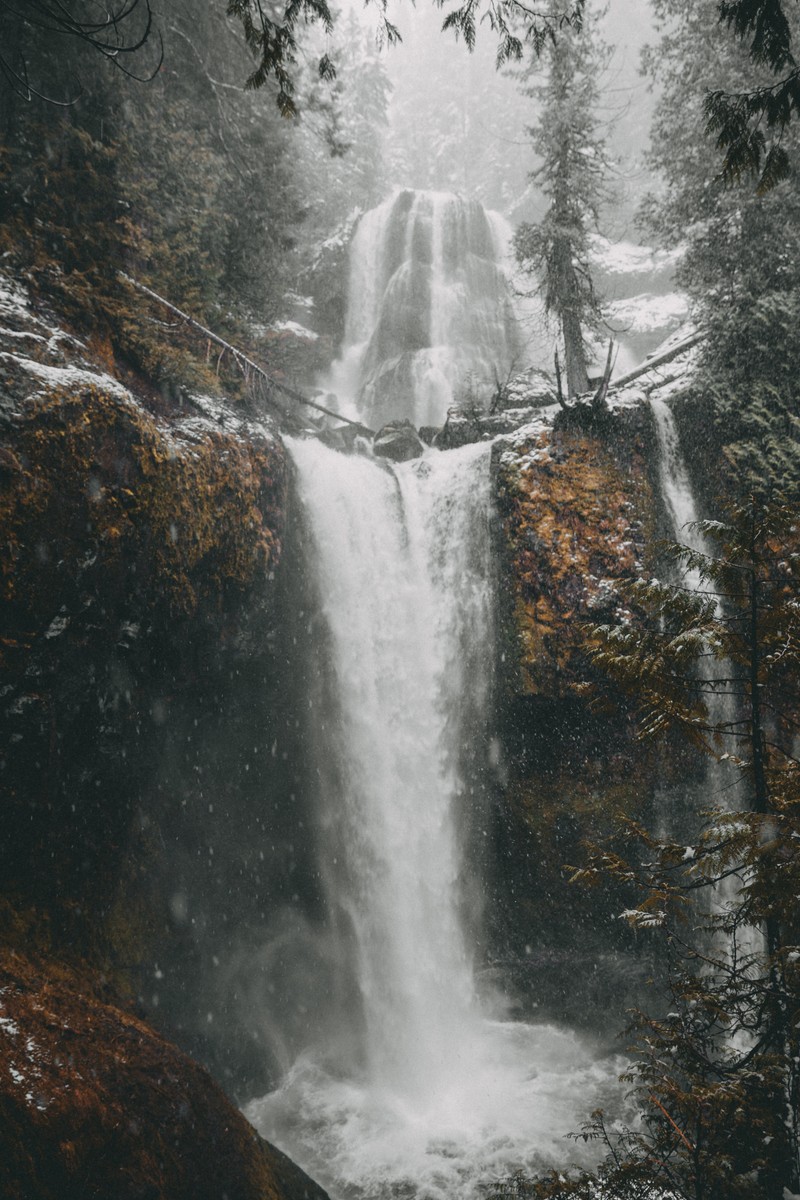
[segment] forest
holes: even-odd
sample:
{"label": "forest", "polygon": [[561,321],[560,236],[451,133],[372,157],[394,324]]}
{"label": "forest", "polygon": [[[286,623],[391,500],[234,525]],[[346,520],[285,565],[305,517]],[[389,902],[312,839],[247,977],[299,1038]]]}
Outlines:
{"label": "forest", "polygon": [[476,0],[338,8],[327,1],[0,0],[0,1194],[10,1200],[326,1200],[800,1200],[800,262],[798,9],[791,0]]}

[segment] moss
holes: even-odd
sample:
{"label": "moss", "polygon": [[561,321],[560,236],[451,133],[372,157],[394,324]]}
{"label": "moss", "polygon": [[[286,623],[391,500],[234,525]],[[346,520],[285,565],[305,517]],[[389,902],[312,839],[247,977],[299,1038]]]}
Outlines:
{"label": "moss", "polygon": [[616,586],[641,571],[648,526],[652,524],[653,500],[641,441],[634,436],[621,446],[578,432],[543,431],[500,468],[499,491],[509,585],[513,600],[513,622],[516,634],[518,677],[513,685],[524,693],[560,696],[576,690],[590,676],[585,650],[585,624],[607,619],[623,609]]}
{"label": "moss", "polygon": [[103,977],[6,950],[0,950],[0,1010],[5,1021],[0,1032],[0,1165],[4,1196],[11,1200],[87,1200],[112,1196],[119,1200],[220,1200],[325,1200],[325,1193],[282,1155],[262,1141],[203,1070],[116,1001]]}
{"label": "moss", "polygon": [[[155,831],[148,839],[139,827],[140,806],[151,797],[171,718],[184,728],[183,714],[199,689],[215,695],[237,659],[237,638],[266,635],[273,596],[269,581],[281,560],[287,466],[280,443],[253,431],[251,437],[194,423],[159,420],[115,385],[77,383],[31,397],[31,376],[20,368],[7,374],[6,388],[20,402],[0,452],[0,526],[3,550],[0,572],[0,669],[3,673],[4,757],[0,859],[3,894],[14,912],[38,914],[30,926],[32,943],[44,950],[54,943],[123,971],[140,959],[153,926],[135,885],[161,851]],[[7,944],[21,945],[16,923],[0,914]],[[178,788],[151,801],[162,809],[182,803]]]}
{"label": "moss", "polygon": [[195,613],[200,603],[220,609],[230,591],[240,590],[273,567],[279,556],[285,468],[280,448],[267,444],[258,447],[224,433],[206,432],[191,445],[179,442],[142,409],[113,392],[92,385],[77,392],[62,389],[27,405],[10,450],[19,466],[0,475],[0,515],[4,544],[0,600],[17,608],[17,629],[29,635],[40,630],[62,608],[90,598],[89,581],[103,572],[102,592],[128,602],[133,595],[145,608],[166,607],[172,615]]}

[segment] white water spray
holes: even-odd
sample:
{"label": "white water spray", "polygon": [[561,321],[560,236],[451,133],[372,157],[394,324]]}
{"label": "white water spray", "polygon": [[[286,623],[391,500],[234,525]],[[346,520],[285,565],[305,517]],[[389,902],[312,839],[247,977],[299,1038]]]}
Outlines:
{"label": "white water spray", "polygon": [[503,244],[499,216],[487,213],[480,204],[449,193],[404,190],[362,217],[351,246],[347,321],[342,355],[322,385],[337,396],[341,411],[376,428],[389,419],[406,418],[417,426],[441,424],[453,402],[465,403],[474,391],[474,401],[485,407],[497,380],[503,381],[519,353],[519,338],[506,271],[507,246]]}
{"label": "white water spray", "polygon": [[481,787],[462,767],[470,760],[479,776],[491,688],[492,624],[489,446],[475,445],[393,467],[362,457],[341,455],[314,442],[289,444],[311,543],[309,549],[324,621],[318,653],[326,658],[331,710],[317,717],[329,729],[320,810],[322,870],[335,927],[345,928],[360,1004],[360,1044],[333,1065],[329,1047],[310,1042],[278,1091],[250,1105],[248,1114],[259,1128],[337,1196],[395,1194],[400,1186],[410,1195],[461,1200],[517,1167],[542,1168],[571,1161],[577,1152],[564,1138],[614,1087],[617,1063],[596,1060],[579,1038],[556,1027],[503,1023],[480,997],[475,972],[474,857],[470,852],[483,824]]}

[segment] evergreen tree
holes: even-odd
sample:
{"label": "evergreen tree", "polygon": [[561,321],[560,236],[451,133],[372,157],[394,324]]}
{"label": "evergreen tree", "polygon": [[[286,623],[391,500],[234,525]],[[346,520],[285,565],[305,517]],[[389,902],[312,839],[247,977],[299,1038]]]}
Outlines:
{"label": "evergreen tree", "polygon": [[749,56],[752,63],[767,69],[771,76],[750,87],[734,86],[730,90],[714,89],[705,94],[704,106],[708,131],[717,134],[717,144],[725,152],[723,176],[736,179],[745,173],[758,176],[759,191],[766,192],[791,173],[793,160],[782,143],[788,126],[800,111],[800,71],[792,50],[795,31],[792,11],[779,0],[719,0],[719,20],[726,24],[742,42],[749,42]]}
{"label": "evergreen tree", "polygon": [[[622,915],[642,934],[661,941],[668,963],[668,993],[654,1013],[637,1012],[632,1027],[631,1066],[625,1075],[641,1110],[641,1124],[626,1130],[595,1112],[580,1135],[607,1152],[596,1171],[577,1176],[518,1180],[517,1191],[533,1197],[570,1197],[644,1200],[659,1194],[685,1200],[756,1200],[800,1191],[800,926],[796,899],[800,882],[800,767],[794,753],[800,661],[800,543],[793,505],[756,499],[733,510],[728,521],[701,524],[715,548],[709,555],[676,547],[676,559],[699,576],[702,591],[641,580],[631,586],[628,599],[638,623],[595,630],[595,662],[635,705],[642,737],[661,737],[675,727],[709,752],[729,760],[743,783],[740,808],[730,812],[709,795],[703,827],[689,845],[657,837],[634,821],[623,824],[628,850],[598,845],[573,880],[604,888],[611,880],[639,888],[639,901]],[[739,711],[719,721],[713,696],[733,692]],[[702,668],[709,657],[719,664],[715,672]]]}
{"label": "evergreen tree", "polygon": [[145,85],[130,79],[101,57],[92,57],[89,71],[82,42],[69,42],[67,55],[61,37],[32,39],[24,46],[29,69],[48,79],[53,89],[65,93],[79,80],[80,93],[73,104],[59,108],[34,95],[27,99],[7,85],[0,148],[2,247],[37,289],[54,299],[60,312],[114,356],[158,382],[212,387],[216,379],[193,354],[199,347],[180,330],[168,335],[119,276],[120,268],[142,280],[206,323],[248,339],[252,326],[281,314],[294,261],[294,229],[300,208],[290,147],[294,129],[279,116],[269,89],[248,94],[238,84],[244,48],[240,30],[224,14],[196,0],[176,0],[162,26],[164,62],[156,78]]}
{"label": "evergreen tree", "polygon": [[563,343],[569,396],[588,391],[586,332],[599,327],[600,313],[589,266],[589,236],[597,224],[599,208],[605,192],[606,164],[604,145],[599,131],[597,78],[609,56],[587,19],[580,31],[565,27],[549,40],[543,53],[547,66],[546,82],[529,87],[529,93],[539,105],[538,123],[530,131],[534,151],[541,162],[530,178],[539,185],[548,202],[547,211],[539,224],[522,224],[513,239],[516,256],[524,270],[539,278],[547,311],[559,321]]}
{"label": "evergreen tree", "polygon": [[[703,82],[722,91],[756,84],[765,77],[731,37],[720,37],[716,0],[654,0],[662,39],[646,55],[645,68],[658,82],[661,92],[653,125],[651,164],[661,176],[664,187],[647,201],[642,215],[649,231],[665,245],[686,250],[678,270],[678,283],[690,293],[698,320],[709,332],[692,388],[694,430],[698,444],[711,440],[706,467],[722,486],[752,490],[767,482],[784,490],[796,486],[800,476],[797,447],[800,436],[800,338],[797,320],[800,302],[800,198],[788,180],[760,196],[747,185],[731,186],[720,177],[712,139],[704,130]],[[793,127],[784,138],[784,151],[796,158],[800,137]],[[707,414],[708,428],[699,428],[700,414]]]}

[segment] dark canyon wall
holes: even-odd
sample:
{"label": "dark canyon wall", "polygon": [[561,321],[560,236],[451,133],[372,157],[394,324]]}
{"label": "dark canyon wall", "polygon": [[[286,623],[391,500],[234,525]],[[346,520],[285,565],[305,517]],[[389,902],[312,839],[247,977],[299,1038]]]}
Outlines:
{"label": "dark canyon wall", "polygon": [[[189,1049],[208,1061],[232,1094],[253,1068],[262,1082],[265,1055],[252,1046],[258,1032],[242,1028],[235,979],[215,990],[212,946],[295,890],[297,865],[285,729],[290,722],[279,638],[281,599],[279,577],[286,521],[287,469],[281,442],[266,422],[206,397],[172,403],[140,381],[126,388],[46,311],[7,279],[0,290],[0,441],[2,793],[0,929],[4,1024],[0,1041],[0,1173],[3,1195],[24,1197],[113,1195],[279,1197],[316,1194],[313,1184],[262,1143],[205,1073],[133,1014],[161,1023]],[[215,1028],[230,1036],[213,1042]]]}
{"label": "dark canyon wall", "polygon": [[668,534],[655,482],[655,447],[649,410],[644,395],[633,395],[596,429],[568,428],[563,417],[534,421],[500,443],[496,455],[501,611],[500,723],[505,750],[506,782],[497,811],[493,922],[494,951],[507,979],[516,984],[521,1011],[563,1018],[608,1032],[622,1027],[625,1010],[641,998],[645,980],[654,968],[647,949],[618,917],[630,899],[618,886],[589,889],[569,883],[573,868],[586,862],[588,845],[613,844],[621,816],[652,823],[664,792],[699,770],[697,763],[674,748],[669,755],[639,742],[624,698],[609,691],[593,666],[589,650],[592,625],[633,619],[621,590],[627,582],[658,572],[658,539]]}

